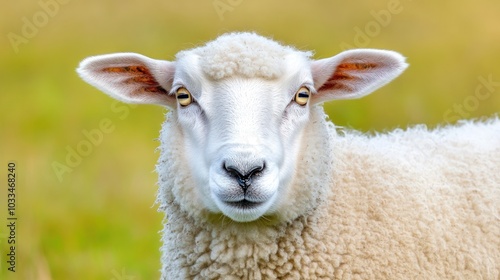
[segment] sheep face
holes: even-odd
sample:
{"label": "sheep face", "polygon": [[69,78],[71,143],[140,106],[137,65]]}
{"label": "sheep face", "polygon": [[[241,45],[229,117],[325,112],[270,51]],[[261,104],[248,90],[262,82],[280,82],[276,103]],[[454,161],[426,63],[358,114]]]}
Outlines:
{"label": "sheep face", "polygon": [[304,164],[302,160],[304,144],[302,140],[305,129],[311,121],[312,106],[334,99],[356,98],[366,95],[393,79],[405,69],[404,59],[398,54],[390,51],[364,50],[347,51],[330,58],[314,61],[309,58],[310,53],[298,51],[251,33],[225,35],[203,47],[179,53],[175,62],[155,60],[136,54],[118,54],[93,57],[84,60],[78,70],[83,79],[112,96],[125,102],[158,104],[166,106],[172,110],[180,136],[183,153],[194,185],[193,197],[176,198],[182,204],[201,202],[203,208],[212,213],[221,213],[237,222],[251,222],[264,216],[275,215],[290,206],[283,198],[294,196],[290,192],[297,176]]}
{"label": "sheep face", "polygon": [[[195,69],[201,69],[198,55],[180,58],[172,84],[172,92],[182,96],[178,100],[176,111],[178,122],[185,137],[186,155],[202,199],[207,208],[213,212],[221,212],[235,221],[246,222],[255,220],[263,215],[276,211],[280,195],[289,184],[295,169],[298,152],[300,148],[302,131],[308,120],[309,111],[308,100],[314,89],[313,81],[308,60],[301,56],[291,57],[285,61],[289,63],[290,72],[274,79],[252,78],[237,76],[218,80],[214,80]],[[186,99],[193,101],[183,104]]]}

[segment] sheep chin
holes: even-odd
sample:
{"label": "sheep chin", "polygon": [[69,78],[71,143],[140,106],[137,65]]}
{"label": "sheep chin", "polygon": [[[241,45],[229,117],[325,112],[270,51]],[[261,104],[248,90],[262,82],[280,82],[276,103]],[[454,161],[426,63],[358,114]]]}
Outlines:
{"label": "sheep chin", "polygon": [[251,202],[245,199],[240,201],[234,202],[225,202],[218,200],[216,203],[223,214],[228,217],[235,222],[242,223],[253,222],[269,214],[268,211],[272,206],[276,198],[276,192],[271,198],[266,201],[262,202]]}

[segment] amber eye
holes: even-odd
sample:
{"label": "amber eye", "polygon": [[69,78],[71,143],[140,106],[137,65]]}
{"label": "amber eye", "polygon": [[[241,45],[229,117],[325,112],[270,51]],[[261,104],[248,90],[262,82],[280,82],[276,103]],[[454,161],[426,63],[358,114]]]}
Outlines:
{"label": "amber eye", "polygon": [[186,88],[180,87],[176,92],[176,97],[180,105],[184,107],[185,106],[187,106],[193,102],[193,99],[191,94]]}
{"label": "amber eye", "polygon": [[294,99],[296,103],[302,106],[306,105],[309,99],[310,95],[310,90],[306,87],[301,87],[296,93]]}

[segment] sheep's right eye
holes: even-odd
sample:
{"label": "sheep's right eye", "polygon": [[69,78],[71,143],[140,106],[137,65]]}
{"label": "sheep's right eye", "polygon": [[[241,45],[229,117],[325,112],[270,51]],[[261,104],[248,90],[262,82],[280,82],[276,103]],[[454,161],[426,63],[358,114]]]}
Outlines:
{"label": "sheep's right eye", "polygon": [[176,92],[176,97],[179,104],[184,107],[185,106],[187,106],[193,102],[193,99],[191,94],[186,88],[180,87]]}
{"label": "sheep's right eye", "polygon": [[301,87],[296,93],[294,99],[296,103],[302,106],[305,106],[307,103],[309,99],[310,95],[310,90],[306,87]]}

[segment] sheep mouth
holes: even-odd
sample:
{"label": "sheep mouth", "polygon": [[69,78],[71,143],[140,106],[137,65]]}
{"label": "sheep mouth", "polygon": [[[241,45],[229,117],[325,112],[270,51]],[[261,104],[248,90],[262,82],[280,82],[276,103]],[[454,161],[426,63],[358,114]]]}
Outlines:
{"label": "sheep mouth", "polygon": [[226,202],[226,204],[232,207],[243,210],[248,210],[256,208],[262,205],[264,203],[262,202],[253,202],[246,199],[244,199],[239,201],[233,202]]}

